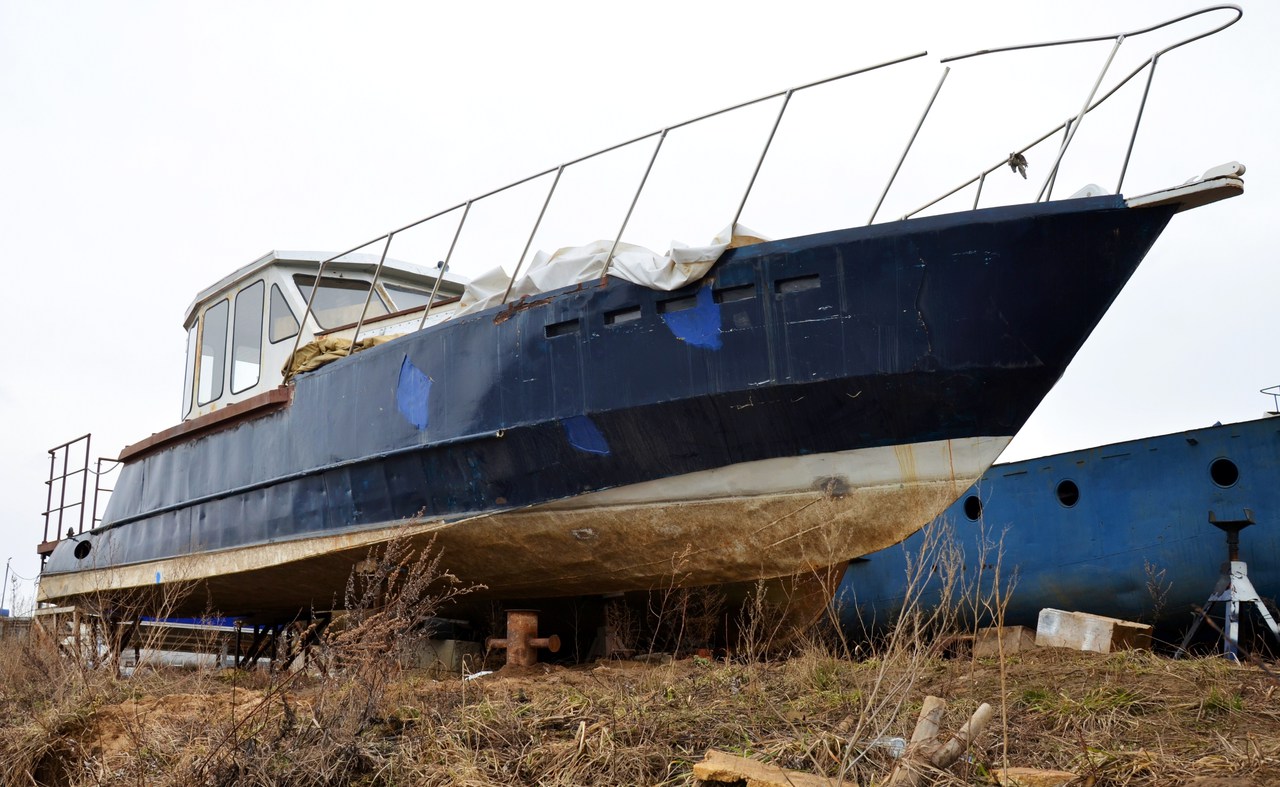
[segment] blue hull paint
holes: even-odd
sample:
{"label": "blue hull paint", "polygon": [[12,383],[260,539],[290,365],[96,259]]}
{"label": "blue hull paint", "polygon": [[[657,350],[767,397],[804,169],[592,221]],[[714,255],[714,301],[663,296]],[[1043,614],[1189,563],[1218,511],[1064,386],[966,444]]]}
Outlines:
{"label": "blue hull paint", "polygon": [[[571,498],[579,494],[765,459],[957,438],[1013,435],[1059,376],[1167,223],[1174,208],[1127,209],[1119,196],[982,210],[847,230],[744,247],[727,252],[704,280],[674,293],[656,292],[618,280],[576,286],[434,326],[298,377],[290,406],[250,421],[157,448],[126,463],[100,528],[88,535],[96,566],[125,565],[370,527],[418,516],[448,520]],[[63,542],[48,559],[45,575],[74,572],[86,567]],[[610,320],[639,306],[639,320]]]}
{"label": "blue hull paint", "polygon": [[[1241,555],[1260,594],[1273,599],[1280,595],[1280,417],[1165,435],[1008,464],[995,465],[931,525],[901,543],[851,563],[835,599],[844,625],[853,633],[893,619],[902,606],[909,566],[932,565],[939,559],[935,545],[947,543],[962,547],[965,585],[990,594],[997,557],[1004,583],[1017,572],[1006,613],[1007,624],[1035,626],[1040,609],[1048,607],[1158,623],[1170,630],[1189,625],[1194,606],[1203,606],[1226,558],[1225,534],[1207,522],[1211,509],[1220,520],[1241,519],[1250,508],[1257,523],[1241,532]],[[942,594],[940,574],[931,574],[918,598],[926,606],[936,603]],[[1079,498],[1070,507],[1059,497],[1059,485],[1073,483]],[[1210,470],[1216,460],[1228,461],[1216,482]],[[1231,480],[1230,466],[1239,472],[1234,484],[1217,483]],[[1063,486],[1062,497],[1071,502],[1071,486]]]}

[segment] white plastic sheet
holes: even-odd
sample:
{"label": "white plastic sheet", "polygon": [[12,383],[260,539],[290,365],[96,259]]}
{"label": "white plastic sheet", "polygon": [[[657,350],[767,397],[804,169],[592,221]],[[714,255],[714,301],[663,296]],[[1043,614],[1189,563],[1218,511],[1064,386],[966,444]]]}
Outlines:
{"label": "white plastic sheet", "polygon": [[[768,239],[741,225],[723,228],[708,245],[693,247],[674,241],[665,255],[631,244],[619,243],[614,253],[609,274],[655,290],[672,291],[702,278],[726,249],[762,242]],[[599,240],[584,246],[562,248],[550,254],[539,250],[525,273],[513,285],[508,301],[600,278],[613,241]],[[457,316],[484,310],[501,302],[510,277],[502,268],[495,268],[472,279],[464,291]]]}

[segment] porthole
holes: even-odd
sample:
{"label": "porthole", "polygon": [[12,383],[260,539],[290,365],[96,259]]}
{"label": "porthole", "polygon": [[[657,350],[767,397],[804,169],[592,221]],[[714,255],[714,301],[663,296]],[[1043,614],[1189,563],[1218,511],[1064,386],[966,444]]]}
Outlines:
{"label": "porthole", "polygon": [[1227,458],[1218,458],[1212,462],[1209,469],[1211,480],[1218,486],[1223,488],[1234,486],[1239,479],[1239,469],[1233,461]]}
{"label": "porthole", "polygon": [[74,555],[77,559],[82,560],[86,558],[90,554],[92,547],[88,540],[82,540],[76,543],[74,550]]}
{"label": "porthole", "polygon": [[1063,480],[1057,485],[1056,492],[1059,502],[1065,507],[1070,508],[1076,505],[1080,496],[1080,491],[1076,483],[1070,480]]}
{"label": "porthole", "polygon": [[979,498],[975,495],[970,495],[964,500],[963,509],[965,516],[971,521],[976,521],[982,516],[982,504]]}

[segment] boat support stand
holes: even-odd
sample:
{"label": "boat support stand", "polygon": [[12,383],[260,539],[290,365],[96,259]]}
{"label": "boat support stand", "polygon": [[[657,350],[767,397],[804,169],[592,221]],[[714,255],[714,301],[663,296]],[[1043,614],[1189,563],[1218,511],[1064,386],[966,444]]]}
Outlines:
{"label": "boat support stand", "polygon": [[1239,534],[1241,530],[1255,523],[1252,510],[1244,509],[1245,518],[1240,520],[1217,520],[1213,511],[1208,514],[1209,522],[1226,533],[1228,552],[1228,561],[1223,563],[1218,581],[1203,609],[1175,652],[1175,658],[1182,656],[1201,623],[1207,619],[1214,603],[1224,604],[1223,649],[1224,655],[1231,660],[1239,661],[1238,638],[1241,605],[1253,604],[1276,639],[1280,642],[1280,627],[1248,578],[1246,563],[1239,558]]}

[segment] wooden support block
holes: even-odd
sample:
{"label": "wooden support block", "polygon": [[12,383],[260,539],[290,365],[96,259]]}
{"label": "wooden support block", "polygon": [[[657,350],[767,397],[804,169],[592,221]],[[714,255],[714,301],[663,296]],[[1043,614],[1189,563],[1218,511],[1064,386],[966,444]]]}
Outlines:
{"label": "wooden support block", "polygon": [[1036,645],[1043,647],[1062,647],[1085,651],[1108,653],[1124,649],[1150,649],[1152,626],[1080,612],[1070,612],[1047,608],[1040,611],[1036,635]]}
{"label": "wooden support block", "polygon": [[694,779],[705,782],[732,783],[745,782],[746,787],[835,787],[836,781],[821,776],[782,768],[710,748],[706,753],[704,760],[693,765]]}
{"label": "wooden support block", "polygon": [[[1035,633],[1023,626],[986,627],[977,631],[973,642],[972,655],[976,658],[998,658],[1002,652],[1006,656],[1028,651],[1037,646]],[[1000,645],[1003,640],[1003,649]]]}
{"label": "wooden support block", "polygon": [[1072,772],[1019,767],[1004,769],[993,769],[992,774],[997,783],[1005,787],[1063,787],[1077,778],[1077,774]]}

